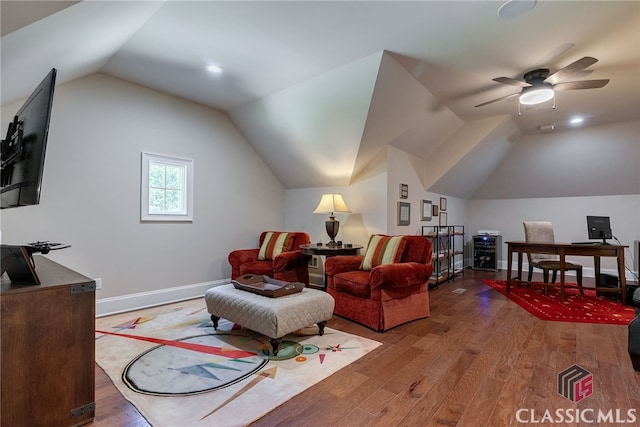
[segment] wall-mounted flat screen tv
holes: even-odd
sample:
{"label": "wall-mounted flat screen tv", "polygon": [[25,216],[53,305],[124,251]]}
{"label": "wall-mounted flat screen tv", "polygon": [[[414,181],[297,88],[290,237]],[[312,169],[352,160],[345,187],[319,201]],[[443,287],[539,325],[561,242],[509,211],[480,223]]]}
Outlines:
{"label": "wall-mounted flat screen tv", "polygon": [[32,93],[15,115],[8,128],[6,138],[1,141],[0,150],[1,174],[0,179],[0,209],[39,204],[49,126],[57,70],[54,67]]}

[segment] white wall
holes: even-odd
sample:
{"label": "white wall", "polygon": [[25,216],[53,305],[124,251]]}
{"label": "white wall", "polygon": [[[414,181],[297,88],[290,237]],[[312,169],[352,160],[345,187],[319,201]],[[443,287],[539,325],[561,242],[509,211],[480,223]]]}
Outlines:
{"label": "white wall", "polygon": [[[480,229],[493,229],[500,230],[504,242],[511,240],[524,240],[523,220],[547,220],[553,222],[555,239],[559,242],[588,241],[586,215],[610,216],[613,235],[618,238],[621,244],[631,246],[625,254],[626,264],[631,268],[634,254],[632,250],[633,240],[640,240],[640,195],[623,195],[621,196],[600,196],[522,199],[482,200],[469,200],[469,231],[474,234]],[[584,257],[570,258],[584,265],[584,276],[593,276],[593,259]],[[602,268],[604,272],[617,274],[615,260],[611,258],[602,258]],[[506,268],[506,245],[502,246],[502,268]],[[627,277],[631,280],[631,275],[627,271]]]}
{"label": "white wall", "polygon": [[[328,219],[328,215],[313,214],[322,194],[335,192],[343,195],[345,201],[352,212],[351,214],[336,214],[336,219],[340,221],[340,230],[336,238],[346,243],[360,244],[366,247],[370,235],[378,233],[387,234],[421,234],[422,226],[439,225],[437,216],[429,221],[421,221],[420,202],[424,199],[430,200],[439,206],[441,195],[424,191],[419,176],[424,166],[424,161],[402,150],[389,146],[373,165],[352,185],[341,187],[329,187],[286,190],[286,230],[305,231],[309,233],[312,241],[325,243],[329,240],[325,230],[324,222]],[[467,201],[447,196],[448,221],[450,225],[467,225]],[[399,183],[409,184],[409,198],[403,200],[411,203],[411,220],[409,226],[397,226],[397,202],[401,200],[399,196]]]}
{"label": "white wall", "polygon": [[491,200],[499,199],[546,198],[628,194],[635,195],[640,194],[640,121],[636,120],[605,125],[588,127],[546,134],[528,135],[520,139],[509,152],[503,162],[499,165],[470,198]]}
{"label": "white wall", "polygon": [[[40,205],[2,210],[2,243],[22,244],[39,240],[47,240],[72,244],[71,248],[50,253],[50,258],[90,277],[103,279],[103,289],[97,292],[98,299],[155,291],[172,287],[213,281],[230,277],[227,254],[232,249],[257,246],[258,232],[268,229],[284,228],[285,191],[279,182],[225,114],[206,107],[101,74],[96,74],[56,87]],[[194,219],[192,223],[140,223],[140,158],[142,150],[194,159],[195,183]],[[2,127],[6,129],[8,122],[21,103],[2,106]]]}
{"label": "white wall", "polygon": [[[434,205],[440,205],[440,197],[446,198],[447,225],[467,225],[467,200],[425,191],[422,185],[421,175],[425,167],[425,161],[402,150],[389,146],[387,150],[389,173],[388,185],[387,226],[387,233],[392,234],[421,234],[422,227],[439,225],[439,217],[434,217],[429,221],[421,221],[420,203],[422,199],[431,200]],[[398,202],[409,202],[411,206],[411,217],[409,226],[397,226],[397,216]],[[399,194],[400,184],[407,184],[409,188],[409,199],[401,199]],[[469,240],[468,236],[465,236],[465,241]]]}
{"label": "white wall", "polygon": [[229,115],[249,141],[253,142],[260,156],[278,175],[285,188],[305,188],[321,186],[342,186],[348,184],[359,153],[362,135],[382,53],[379,52],[264,97],[229,110]]}
{"label": "white wall", "polygon": [[334,214],[340,223],[340,228],[336,239],[344,242],[366,246],[369,236],[376,233],[386,233],[386,207],[387,199],[386,191],[387,173],[381,173],[346,187],[329,187],[286,190],[286,224],[287,230],[306,231],[310,236],[312,242],[321,242],[326,243],[330,240],[325,229],[325,223],[328,219],[328,214],[312,214],[324,193],[341,193],[352,214],[338,213]]}

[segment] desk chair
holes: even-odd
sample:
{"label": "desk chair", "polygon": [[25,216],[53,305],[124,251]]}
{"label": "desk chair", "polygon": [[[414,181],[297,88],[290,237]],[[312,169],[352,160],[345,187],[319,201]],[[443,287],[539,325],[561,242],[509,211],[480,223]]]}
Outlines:
{"label": "desk chair", "polygon": [[[552,284],[555,284],[560,265],[559,256],[551,254],[539,254],[527,253],[529,266],[528,273],[527,285],[530,286],[534,267],[543,270],[543,280],[545,284],[549,284],[549,271],[552,271]],[[525,234],[525,242],[555,243],[552,222],[544,221],[525,221],[523,223]],[[576,271],[577,281],[580,293],[584,294],[582,286],[582,265],[566,261],[564,271]],[[545,296],[547,293],[547,285],[544,289]]]}

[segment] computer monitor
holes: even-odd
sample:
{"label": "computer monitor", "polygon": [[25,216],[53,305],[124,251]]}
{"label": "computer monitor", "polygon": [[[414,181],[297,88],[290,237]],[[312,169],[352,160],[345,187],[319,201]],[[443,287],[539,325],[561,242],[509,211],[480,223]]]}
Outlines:
{"label": "computer monitor", "polygon": [[603,244],[607,244],[606,239],[613,239],[610,223],[610,218],[603,216],[587,216],[587,220],[588,232],[589,239],[595,239],[599,240],[602,238]]}

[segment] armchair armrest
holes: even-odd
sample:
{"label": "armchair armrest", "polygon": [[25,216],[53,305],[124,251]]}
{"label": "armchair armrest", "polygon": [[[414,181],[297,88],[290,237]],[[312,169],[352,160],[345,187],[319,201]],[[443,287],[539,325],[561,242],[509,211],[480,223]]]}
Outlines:
{"label": "armchair armrest", "polygon": [[415,262],[407,262],[405,263],[396,263],[376,266],[371,271],[370,281],[371,289],[382,288],[398,288],[421,284],[427,282],[433,270],[432,264],[423,264]]}
{"label": "armchair armrest", "polygon": [[344,255],[340,256],[334,256],[327,259],[324,266],[326,275],[331,276],[344,272],[351,271],[359,270],[361,264],[364,257],[360,255]]}
{"label": "armchair armrest", "polygon": [[273,271],[278,272],[293,269],[301,265],[308,263],[311,257],[310,255],[306,255],[302,253],[302,251],[298,250],[294,251],[283,252],[275,256],[273,262]]}
{"label": "armchair armrest", "polygon": [[259,249],[245,249],[235,250],[229,253],[228,260],[232,267],[236,267],[242,264],[249,262],[256,261],[259,253]]}

